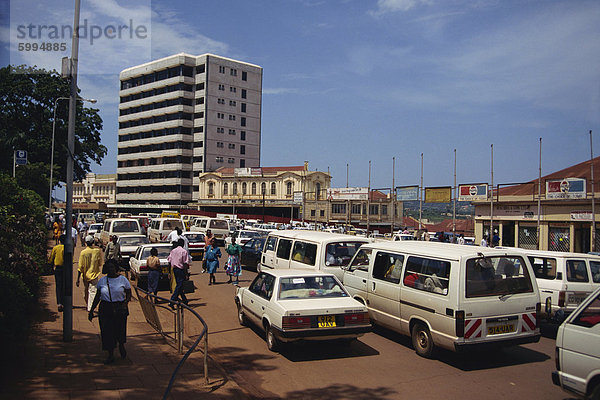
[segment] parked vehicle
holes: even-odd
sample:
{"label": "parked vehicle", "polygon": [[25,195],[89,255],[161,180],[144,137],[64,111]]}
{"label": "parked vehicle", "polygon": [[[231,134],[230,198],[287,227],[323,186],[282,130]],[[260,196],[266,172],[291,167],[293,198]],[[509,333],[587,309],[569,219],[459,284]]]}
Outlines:
{"label": "parked vehicle", "polygon": [[148,270],[146,266],[146,261],[150,254],[151,248],[156,248],[158,252],[158,258],[160,259],[161,271],[161,275],[159,283],[159,290],[169,290],[169,277],[170,267],[167,259],[172,248],[171,244],[165,243],[154,243],[139,246],[134,255],[130,257],[129,262],[132,279],[137,280],[139,287],[145,290],[147,289]]}
{"label": "parked vehicle", "polygon": [[368,238],[351,237],[347,235],[315,231],[296,230],[272,231],[267,238],[263,251],[259,268],[272,268],[276,269],[287,268],[308,268],[334,274],[341,280],[343,273],[342,267],[346,265],[361,245],[369,242]]}
{"label": "parked vehicle", "polygon": [[261,258],[262,252],[266,238],[261,237],[257,237],[249,240],[241,246],[242,248],[242,252],[240,260],[241,265],[252,269],[256,271]]}
{"label": "parked vehicle", "polygon": [[415,238],[414,236],[410,234],[396,233],[393,237],[392,241],[409,240],[415,240]]}
{"label": "parked vehicle", "polygon": [[195,232],[183,232],[181,236],[185,236],[188,240],[188,248],[190,255],[191,259],[202,259],[204,255],[205,245],[205,236],[203,233]]}
{"label": "parked vehicle", "polygon": [[267,346],[271,351],[277,351],[282,343],[303,340],[313,340],[354,339],[371,330],[367,309],[364,305],[353,299],[333,274],[325,274],[313,271],[285,269],[287,270],[272,270],[260,272],[249,287],[237,287],[235,297],[239,323],[245,326],[249,321],[265,331]]}
{"label": "parked vehicle", "polygon": [[182,221],[183,221],[185,226],[185,230],[189,231],[193,222],[194,219],[198,217],[197,215],[185,214],[181,216]]}
{"label": "parked vehicle", "polygon": [[87,234],[92,236],[96,242],[100,242],[101,238],[100,235],[103,225],[102,223],[94,223],[89,226]]}
{"label": "parked vehicle", "polygon": [[519,252],[440,243],[413,241],[367,243],[361,247],[344,271],[343,283],[353,297],[368,306],[371,319],[375,323],[411,337],[416,353],[424,357],[431,357],[436,345],[453,351],[484,344],[507,345],[536,342],[540,340],[540,331],[538,326],[540,302],[534,274],[526,257]]}
{"label": "parked vehicle", "polygon": [[565,391],[583,398],[594,400],[600,400],[600,288],[597,288],[587,299],[582,302],[560,326],[557,333],[555,359],[557,370],[552,372],[552,380],[554,384],[559,386]]}
{"label": "parked vehicle", "polygon": [[101,233],[101,243],[104,248],[109,241],[111,236],[133,235],[138,235],[142,234],[141,228],[138,221],[134,219],[124,218],[112,218],[104,221],[103,227]]}
{"label": "parked vehicle", "polygon": [[258,232],[260,231],[250,230],[238,230],[233,233],[233,237],[237,238],[236,239],[236,243],[242,246],[247,242],[253,238],[266,237],[266,233]]}
{"label": "parked vehicle", "polygon": [[184,223],[180,218],[164,217],[152,219],[148,231],[148,235],[150,242],[155,243],[160,242],[164,242],[169,234],[178,227],[183,231],[185,231]]}
{"label": "parked vehicle", "polygon": [[228,219],[214,218],[208,218],[199,218],[195,220],[194,225],[191,227],[191,231],[196,232],[200,232],[206,234],[207,230],[211,230],[214,238],[218,245],[223,246],[225,242],[225,238],[229,235],[230,227]]}
{"label": "parked vehicle", "polygon": [[118,242],[120,246],[121,260],[121,265],[124,269],[129,270],[129,258],[134,255],[136,251],[139,246],[144,244],[148,244],[149,242],[148,238],[144,235],[123,235],[118,238]]}
{"label": "parked vehicle", "polygon": [[[561,323],[586,298],[596,289],[600,286],[600,256],[578,253],[514,249],[520,251],[528,257],[533,267],[540,293],[541,300],[544,305],[543,310],[544,316],[557,323]],[[508,247],[496,247],[498,248],[509,249]]]}

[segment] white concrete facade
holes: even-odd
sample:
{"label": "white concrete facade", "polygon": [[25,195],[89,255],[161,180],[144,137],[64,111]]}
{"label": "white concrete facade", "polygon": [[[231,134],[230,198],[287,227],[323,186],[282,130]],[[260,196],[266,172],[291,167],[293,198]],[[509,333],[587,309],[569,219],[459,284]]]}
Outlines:
{"label": "white concrete facade", "polygon": [[137,204],[150,203],[185,204],[199,199],[199,174],[223,167],[242,168],[260,166],[262,82],[262,67],[210,54],[195,56],[182,53],[123,70],[120,75],[119,134],[117,176],[117,202],[122,203]]}
{"label": "white concrete facade", "polygon": [[116,174],[100,174],[88,173],[85,179],[80,182],[73,182],[73,203],[98,203],[102,202],[108,204],[112,204],[116,203]]}

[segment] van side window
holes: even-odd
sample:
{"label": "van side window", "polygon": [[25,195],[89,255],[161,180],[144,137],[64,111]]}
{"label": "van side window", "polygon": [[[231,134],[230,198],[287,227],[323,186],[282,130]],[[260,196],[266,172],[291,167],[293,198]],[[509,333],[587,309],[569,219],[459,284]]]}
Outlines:
{"label": "van side window", "polygon": [[572,282],[587,282],[589,281],[586,264],[584,260],[567,260],[567,281]]}
{"label": "van side window", "polygon": [[277,238],[275,237],[269,237],[266,242],[264,251],[274,251],[276,246]]}
{"label": "van side window", "polygon": [[316,244],[303,242],[301,241],[296,241],[294,245],[292,260],[300,262],[309,265],[314,266],[315,264],[317,247]]}
{"label": "van side window", "polygon": [[556,279],[556,266],[557,264],[556,259],[543,257],[538,257],[530,256],[529,259],[532,265],[536,278],[545,279]]}
{"label": "van side window", "polygon": [[573,321],[571,324],[589,328],[596,326],[600,321],[600,295],[599,295],[581,311],[577,317]]}
{"label": "van side window", "polygon": [[439,294],[447,295],[448,291],[450,270],[450,262],[426,258],[412,256],[408,258],[403,281],[404,285],[410,287]]}
{"label": "van side window", "polygon": [[349,269],[352,270],[356,269],[366,271],[368,270],[368,266],[370,262],[372,251],[371,249],[360,249],[356,254],[351,264]]}
{"label": "van side window", "polygon": [[373,277],[377,279],[383,280],[397,284],[400,282],[402,268],[404,260],[404,256],[400,255],[381,252],[378,252],[374,262],[373,273]]}
{"label": "van side window", "polygon": [[108,232],[110,227],[110,221],[109,223],[108,221],[104,223],[104,225],[103,230]]}
{"label": "van side window", "polygon": [[600,283],[600,262],[592,261],[590,261],[590,266],[592,277],[594,283]]}
{"label": "van side window", "polygon": [[278,258],[287,259],[289,259],[292,245],[292,241],[290,240],[284,239],[280,239],[279,242],[277,249],[277,253],[276,254]]}

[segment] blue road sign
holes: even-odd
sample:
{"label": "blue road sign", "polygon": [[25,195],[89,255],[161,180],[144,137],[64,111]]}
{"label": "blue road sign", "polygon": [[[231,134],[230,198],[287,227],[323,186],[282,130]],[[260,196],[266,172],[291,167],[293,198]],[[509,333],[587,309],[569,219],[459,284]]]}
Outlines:
{"label": "blue road sign", "polygon": [[27,151],[21,150],[16,150],[15,153],[15,161],[16,165],[26,165],[27,163]]}

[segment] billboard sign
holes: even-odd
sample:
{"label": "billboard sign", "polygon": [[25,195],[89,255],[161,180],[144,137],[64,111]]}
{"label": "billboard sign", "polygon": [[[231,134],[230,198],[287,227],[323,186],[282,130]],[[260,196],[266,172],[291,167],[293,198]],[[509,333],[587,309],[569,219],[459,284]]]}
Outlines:
{"label": "billboard sign", "polygon": [[488,184],[466,184],[464,185],[459,185],[459,189],[458,200],[463,201],[486,200],[488,197]]}
{"label": "billboard sign", "polygon": [[396,190],[396,200],[399,201],[414,201],[418,200],[419,196],[419,187],[417,186],[407,186],[403,187],[397,187]]}
{"label": "billboard sign", "polygon": [[258,176],[258,177],[262,176],[262,169],[260,168],[235,168],[234,171],[234,176],[241,177],[243,177]]}
{"label": "billboard sign", "polygon": [[546,199],[582,199],[586,198],[586,180],[581,178],[567,178],[560,180],[546,181]]}
{"label": "billboard sign", "polygon": [[303,204],[303,192],[299,191],[297,191],[293,193],[293,204]]}
{"label": "billboard sign", "polygon": [[327,198],[334,201],[345,200],[368,200],[368,187],[355,187],[353,188],[331,188],[327,189]]}
{"label": "billboard sign", "polygon": [[425,203],[447,203],[451,202],[451,189],[453,189],[450,186],[446,187],[441,187],[425,188]]}

